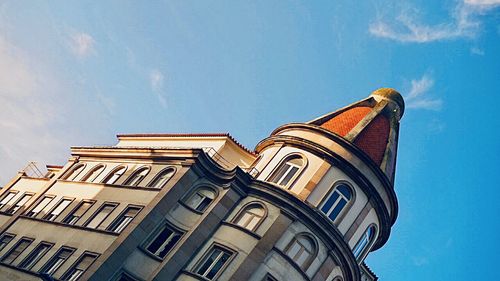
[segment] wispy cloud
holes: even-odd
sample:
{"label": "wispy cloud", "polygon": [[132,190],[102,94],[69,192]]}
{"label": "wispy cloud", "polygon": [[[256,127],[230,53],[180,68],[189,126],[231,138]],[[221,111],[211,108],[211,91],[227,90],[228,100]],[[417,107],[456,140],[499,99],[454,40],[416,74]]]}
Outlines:
{"label": "wispy cloud", "polygon": [[72,52],[76,57],[80,58],[84,58],[90,55],[95,54],[95,42],[94,38],[90,35],[86,33],[82,32],[78,32],[73,34],[72,34],[70,39],[70,48]]}
{"label": "wispy cloud", "polygon": [[418,267],[419,267],[429,264],[429,262],[428,258],[424,257],[417,257],[413,256],[412,259],[414,265]]}
{"label": "wispy cloud", "polygon": [[164,81],[165,79],[163,73],[157,69],[152,69],[149,76],[150,82],[150,84],[152,91],[157,97],[162,107],[166,108],[167,107],[167,103],[166,99],[164,95]]}
{"label": "wispy cloud", "polygon": [[434,86],[434,80],[426,74],[419,79],[413,79],[411,82],[411,88],[406,98],[406,104],[407,108],[419,109],[434,110],[440,110],[442,106],[442,99],[437,99],[425,97],[429,94],[429,90]]}
{"label": "wispy cloud", "polygon": [[450,13],[450,19],[446,22],[435,25],[429,25],[421,22],[415,15],[419,14],[419,10],[415,8],[402,10],[394,20],[395,24],[388,23],[380,18],[371,23],[369,27],[369,32],[373,35],[377,37],[389,39],[401,42],[418,43],[425,43],[444,40],[451,40],[461,38],[473,38],[477,36],[481,29],[481,16],[500,6],[500,0],[466,0],[463,2],[459,2]]}
{"label": "wispy cloud", "polygon": [[484,50],[481,49],[477,47],[472,47],[470,50],[471,54],[481,56],[485,55],[485,54]]}

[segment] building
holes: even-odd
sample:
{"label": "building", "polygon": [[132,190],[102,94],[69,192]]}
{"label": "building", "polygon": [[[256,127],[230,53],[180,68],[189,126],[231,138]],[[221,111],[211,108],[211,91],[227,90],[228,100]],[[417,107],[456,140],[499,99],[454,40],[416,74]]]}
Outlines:
{"label": "building", "polygon": [[29,176],[22,171],[2,188],[0,196],[0,280],[9,280],[266,280],[305,280],[320,281],[377,280],[376,276],[363,262],[366,256],[386,243],[398,212],[397,198],[393,189],[399,124],[404,108],[403,98],[395,90],[383,88],[376,91],[365,99],[306,123],[286,124],[274,130],[270,136],[258,143],[254,151],[248,150],[227,134],[147,134],[119,135],[116,146],[72,147],[70,160],[63,166],[47,166],[48,173],[42,176]]}

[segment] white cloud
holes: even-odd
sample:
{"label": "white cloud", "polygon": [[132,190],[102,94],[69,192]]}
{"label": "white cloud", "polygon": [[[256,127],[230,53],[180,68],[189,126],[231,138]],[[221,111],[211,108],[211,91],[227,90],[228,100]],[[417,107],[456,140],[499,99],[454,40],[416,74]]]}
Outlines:
{"label": "white cloud", "polygon": [[429,262],[428,258],[424,257],[418,257],[414,256],[412,257],[413,263],[414,265],[418,267],[419,267],[429,264]]}
{"label": "white cloud", "polygon": [[426,43],[436,41],[457,39],[460,38],[473,38],[477,36],[480,30],[481,24],[480,16],[485,13],[490,11],[500,5],[500,0],[467,0],[456,5],[451,13],[451,19],[447,22],[435,25],[428,25],[420,22],[415,15],[419,13],[418,9],[410,9],[402,11],[399,14],[394,20],[396,24],[390,24],[380,19],[378,19],[370,24],[369,31],[374,36],[393,40],[401,42],[420,43]]}
{"label": "white cloud", "polygon": [[71,35],[70,47],[73,54],[79,58],[83,58],[95,53],[95,42],[94,38],[90,35],[86,33],[80,32]]}
{"label": "white cloud", "polygon": [[481,49],[477,47],[472,47],[470,50],[471,54],[475,55],[482,56],[485,54],[484,50]]}
{"label": "white cloud", "polygon": [[164,96],[164,80],[165,80],[164,76],[162,72],[156,69],[153,69],[150,73],[150,85],[153,92],[157,97],[162,107],[166,108],[167,106],[167,102]]}
{"label": "white cloud", "polygon": [[426,95],[428,95],[429,91],[434,85],[434,80],[426,74],[421,78],[417,80],[413,79],[411,82],[411,88],[408,95],[405,99],[407,108],[419,109],[434,110],[440,110],[442,106],[442,100],[440,99],[427,98]]}

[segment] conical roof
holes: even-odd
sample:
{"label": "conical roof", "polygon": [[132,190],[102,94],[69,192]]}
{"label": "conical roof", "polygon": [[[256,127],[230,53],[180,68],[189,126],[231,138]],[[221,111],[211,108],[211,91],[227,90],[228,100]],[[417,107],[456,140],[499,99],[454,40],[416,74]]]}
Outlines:
{"label": "conical roof", "polygon": [[367,98],[343,108],[325,115],[307,123],[309,124],[316,125],[333,133],[340,136],[358,148],[368,156],[386,175],[393,182],[394,177],[397,149],[397,144],[399,129],[399,121],[404,111],[404,101],[402,97],[396,90],[388,88],[382,88],[375,91]]}

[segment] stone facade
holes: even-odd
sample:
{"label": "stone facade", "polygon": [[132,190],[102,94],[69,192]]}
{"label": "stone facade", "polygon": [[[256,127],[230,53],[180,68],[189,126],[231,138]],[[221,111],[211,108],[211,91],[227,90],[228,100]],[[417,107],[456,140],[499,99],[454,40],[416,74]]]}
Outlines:
{"label": "stone facade", "polygon": [[[64,166],[48,166],[46,176],[33,177],[21,172],[2,188],[0,196],[0,280],[188,280],[308,280],[317,281],[378,280],[363,261],[370,252],[382,247],[387,240],[397,215],[397,202],[393,187],[398,128],[404,105],[399,94],[392,89],[380,89],[366,99],[307,123],[288,124],[279,128],[257,145],[255,151],[249,151],[227,134],[148,134],[118,135],[118,145],[106,147],[71,147],[72,156]],[[341,127],[344,136],[335,129]]]}

